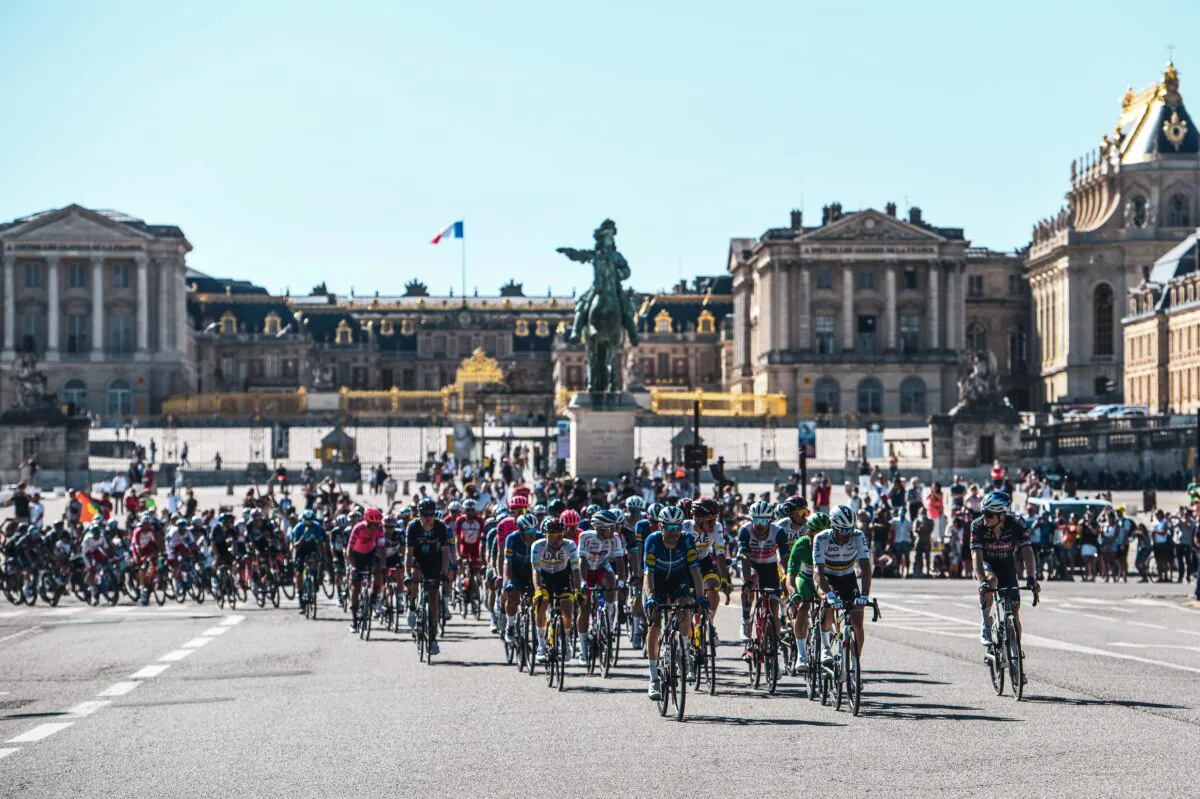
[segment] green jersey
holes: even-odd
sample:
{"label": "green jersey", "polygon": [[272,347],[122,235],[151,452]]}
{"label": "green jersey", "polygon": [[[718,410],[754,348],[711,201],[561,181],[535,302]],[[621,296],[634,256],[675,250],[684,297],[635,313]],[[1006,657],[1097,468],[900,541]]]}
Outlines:
{"label": "green jersey", "polygon": [[794,541],[787,565],[787,575],[794,577],[801,576],[810,581],[813,577],[813,561],[812,538],[806,533]]}

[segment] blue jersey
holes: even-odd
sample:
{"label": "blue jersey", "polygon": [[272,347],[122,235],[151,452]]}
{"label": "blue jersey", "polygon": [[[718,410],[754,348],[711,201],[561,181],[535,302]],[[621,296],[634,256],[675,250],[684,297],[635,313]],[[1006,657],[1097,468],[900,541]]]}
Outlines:
{"label": "blue jersey", "polygon": [[326,534],[323,528],[318,522],[312,521],[302,520],[292,527],[290,534],[290,539],[293,543],[298,544],[304,542],[320,543],[326,540]]}
{"label": "blue jersey", "polygon": [[511,563],[512,574],[532,574],[532,568],[531,552],[532,544],[526,543],[521,532],[517,531],[509,534],[505,541],[504,550],[504,559]]}
{"label": "blue jersey", "polygon": [[637,521],[633,528],[631,540],[627,540],[627,550],[631,552],[637,552],[642,562],[642,571],[645,572],[644,557],[645,544],[648,538],[652,535],[653,531],[650,520],[643,518]]}
{"label": "blue jersey", "polygon": [[644,570],[652,574],[655,580],[677,582],[687,579],[690,568],[697,566],[698,556],[693,536],[683,532],[673,548],[667,546],[662,531],[656,531],[646,539],[644,550]]}

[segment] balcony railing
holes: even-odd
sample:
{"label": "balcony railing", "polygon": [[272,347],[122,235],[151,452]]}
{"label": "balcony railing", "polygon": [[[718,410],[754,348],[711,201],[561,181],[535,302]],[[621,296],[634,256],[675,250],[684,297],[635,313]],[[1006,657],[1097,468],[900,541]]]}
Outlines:
{"label": "balcony railing", "polygon": [[134,361],[136,354],[136,350],[107,350],[105,353],[105,360],[117,362]]}
{"label": "balcony railing", "polygon": [[92,355],[91,350],[79,351],[64,351],[59,352],[60,360],[64,361],[75,362],[87,361],[91,359]]}

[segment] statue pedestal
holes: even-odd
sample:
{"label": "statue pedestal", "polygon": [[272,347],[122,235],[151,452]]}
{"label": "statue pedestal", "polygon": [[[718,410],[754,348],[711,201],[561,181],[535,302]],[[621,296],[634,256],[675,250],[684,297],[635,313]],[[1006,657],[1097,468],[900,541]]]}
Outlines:
{"label": "statue pedestal", "polygon": [[9,410],[0,415],[0,481],[6,484],[16,483],[23,479],[22,464],[31,457],[36,458],[39,468],[30,488],[38,487],[48,489],[54,487],[90,489],[89,456],[90,422],[84,417],[68,417],[52,405],[37,408]]}
{"label": "statue pedestal", "polygon": [[638,413],[642,410],[631,395],[623,393],[600,393],[576,392],[564,412],[570,421],[570,451],[568,461],[568,469],[572,477],[614,479],[622,472],[632,472],[635,456],[635,426]]}
{"label": "statue pedestal", "polygon": [[1021,459],[1020,415],[1012,408],[999,403],[974,402],[959,404],[949,414],[935,415],[930,418],[931,438],[932,479],[948,484],[956,474],[985,485],[990,484],[992,462],[997,459],[1005,467],[1014,467]]}

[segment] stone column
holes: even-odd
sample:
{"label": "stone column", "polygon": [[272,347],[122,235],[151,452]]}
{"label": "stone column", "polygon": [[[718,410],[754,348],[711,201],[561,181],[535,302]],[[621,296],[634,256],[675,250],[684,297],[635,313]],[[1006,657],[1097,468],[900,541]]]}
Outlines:
{"label": "stone column", "polygon": [[933,261],[928,268],[928,296],[929,312],[928,316],[929,324],[929,342],[928,346],[930,350],[940,350],[939,331],[939,294],[941,274],[941,268],[939,263]]}
{"label": "stone column", "polygon": [[897,279],[896,272],[898,267],[896,263],[890,263],[885,266],[886,270],[886,304],[887,326],[887,349],[894,351],[898,349],[897,297]]}
{"label": "stone column", "polygon": [[139,357],[145,356],[148,351],[149,311],[150,311],[148,293],[148,256],[144,253],[138,253],[134,255],[137,271],[137,352]]}
{"label": "stone column", "polygon": [[958,277],[957,268],[951,268],[947,275],[946,349],[957,349],[957,325],[958,315],[956,309]]}
{"label": "stone column", "polygon": [[0,255],[0,266],[3,270],[4,290],[4,359],[6,363],[11,361],[15,355],[15,284],[14,273],[16,268],[14,256],[6,252]]}
{"label": "stone column", "polygon": [[187,285],[186,278],[186,272],[181,263],[175,275],[176,293],[176,351],[185,357],[187,350],[187,341],[188,319],[186,308]]}
{"label": "stone column", "polygon": [[104,256],[94,254],[91,258],[92,268],[92,340],[91,360],[100,361],[104,359],[104,322],[103,303],[104,281]]}
{"label": "stone column", "polygon": [[155,263],[159,297],[159,313],[156,327],[158,331],[158,336],[156,352],[165,353],[173,349],[174,330],[170,301],[172,288],[174,283],[169,265],[156,258]]}
{"label": "stone column", "polygon": [[812,324],[811,309],[811,295],[810,270],[807,265],[803,265],[799,273],[800,279],[799,303],[798,346],[800,350],[807,350],[812,348],[811,335]]}
{"label": "stone column", "polygon": [[957,334],[956,348],[961,351],[965,348],[966,311],[965,307],[967,283],[964,265],[956,264],[957,282],[956,306],[957,322],[956,328]]}
{"label": "stone column", "polygon": [[843,302],[843,351],[853,352],[855,347],[855,332],[853,324],[853,271],[851,265],[845,264],[843,268],[842,294]]}
{"label": "stone column", "polygon": [[57,253],[47,254],[47,282],[48,326],[46,361],[59,361],[59,339],[60,317],[59,288],[60,257]]}
{"label": "stone column", "polygon": [[776,279],[777,285],[773,293],[777,298],[778,307],[777,326],[778,330],[777,349],[782,350],[788,350],[792,348],[791,323],[791,271],[786,265],[782,267],[777,266]]}

